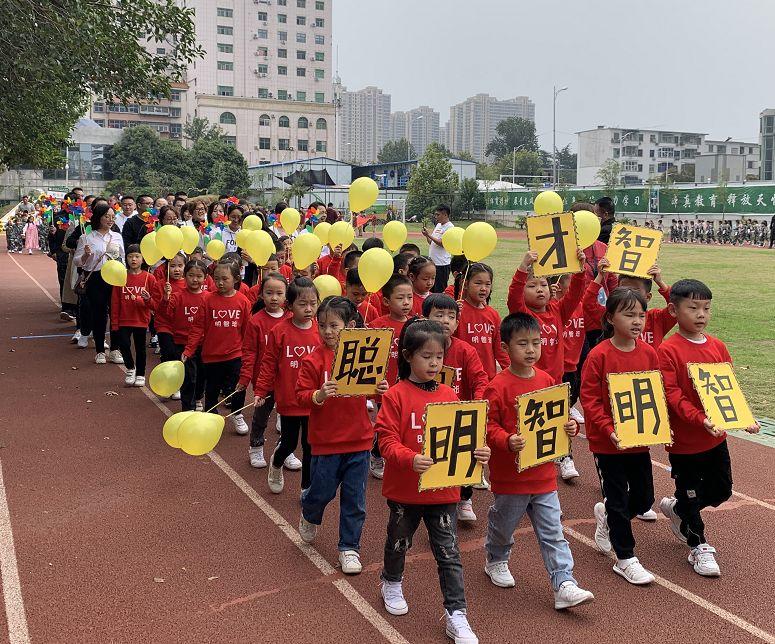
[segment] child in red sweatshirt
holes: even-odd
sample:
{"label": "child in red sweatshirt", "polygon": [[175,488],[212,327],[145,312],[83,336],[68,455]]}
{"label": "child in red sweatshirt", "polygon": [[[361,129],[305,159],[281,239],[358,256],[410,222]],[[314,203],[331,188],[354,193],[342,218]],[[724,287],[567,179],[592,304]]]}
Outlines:
{"label": "child in red sweatshirt", "polygon": [[[418,492],[420,474],[433,466],[433,459],[422,455],[423,433],[423,417],[427,403],[455,402],[457,397],[451,388],[434,380],[443,367],[445,338],[442,327],[438,323],[414,318],[405,325],[399,344],[399,382],[384,395],[375,428],[378,433],[381,451],[386,461],[382,491],[390,510],[384,554],[381,590],[386,611],[393,615],[403,615],[409,611],[403,595],[402,584],[406,556],[419,523],[425,522],[438,568],[445,609],[447,635],[456,641],[478,642],[468,623],[461,562],[454,517],[460,496],[459,487]],[[491,449],[484,447],[475,450],[474,455],[482,464],[488,461]]]}
{"label": "child in red sweatshirt", "polygon": [[481,263],[472,263],[467,271],[462,289],[463,300],[460,312],[459,324],[455,333],[456,337],[471,345],[477,352],[488,378],[492,379],[497,372],[496,361],[503,370],[509,366],[508,354],[503,349],[500,336],[500,315],[488,304],[492,290],[493,272],[488,265]]}
{"label": "child in red sweatshirt", "polygon": [[[508,350],[510,366],[496,375],[486,388],[484,394],[489,403],[487,438],[492,450],[490,465],[491,487],[495,499],[488,518],[485,571],[494,585],[505,588],[514,586],[515,582],[508,566],[515,529],[526,512],[530,518],[553,588],[555,609],[560,610],[594,601],[594,594],[578,587],[573,575],[573,559],[569,545],[563,534],[554,463],[547,463],[519,472],[515,464],[516,455],[525,447],[525,438],[516,432],[518,423],[515,401],[518,396],[555,385],[556,381],[545,372],[534,367],[541,354],[540,326],[535,318],[525,313],[515,313],[506,317],[501,326],[501,337]],[[578,433],[577,421],[565,418],[564,431],[571,437]]]}
{"label": "child in red sweatshirt", "polygon": [[[186,258],[183,253],[179,253],[158,268],[155,274],[159,274],[163,267],[162,277],[156,280],[153,293],[154,319],[154,325],[161,352],[161,361],[163,362],[177,359],[174,346],[172,322],[169,315],[167,304],[174,293],[180,292],[186,288],[186,283],[183,275],[186,262]],[[179,399],[179,393],[174,395],[172,399]]]}
{"label": "child in red sweatshirt", "polygon": [[617,288],[608,297],[603,325],[603,340],[589,352],[582,371],[581,400],[585,414],[587,439],[596,463],[605,502],[594,505],[594,515],[597,523],[594,539],[599,550],[607,555],[613,549],[617,559],[612,570],[636,586],[654,582],[654,576],[644,568],[634,554],[635,542],[631,526],[631,519],[650,510],[654,500],[652,469],[648,447],[620,449],[614,425],[607,378],[608,374],[659,369],[656,352],[639,338],[645,325],[647,304],[641,294],[630,289]]}
{"label": "child in red sweatshirt", "polygon": [[[221,390],[230,398],[235,391],[241,366],[242,345],[250,313],[250,305],[246,297],[235,290],[240,280],[239,269],[234,263],[227,261],[217,264],[213,275],[217,291],[208,296],[195,317],[188,340],[181,359],[185,362],[192,358],[200,348],[205,380],[205,409],[218,414],[217,407]],[[245,421],[240,413],[231,416],[238,434],[247,434]]]}
{"label": "child in red sweatshirt", "polygon": [[[720,576],[720,570],[715,558],[715,549],[707,543],[701,512],[706,507],[717,507],[730,498],[732,491],[731,461],[724,431],[718,430],[706,415],[688,372],[687,362],[710,363],[733,362],[723,341],[704,332],[711,316],[712,291],[703,283],[697,280],[678,280],[671,289],[669,311],[678,323],[678,332],[662,343],[658,350],[659,363],[663,378],[674,442],[667,449],[675,483],[675,497],[661,499],[660,509],[669,520],[674,535],[690,547],[688,561],[697,573],[704,576]],[[757,433],[761,427],[757,422],[745,430],[750,433]]]}
{"label": "child in red sweatshirt", "polygon": [[[297,384],[297,393],[300,404],[309,410],[308,438],[312,455],[310,485],[303,494],[299,531],[301,538],[309,544],[313,541],[327,505],[340,491],[340,511],[338,551],[342,572],[346,574],[359,574],[362,569],[359,553],[361,535],[366,516],[365,507],[366,480],[368,476],[369,456],[374,436],[374,429],[367,412],[365,398],[356,396],[337,397],[337,383],[331,379],[330,371],[341,331],[346,328],[353,328],[360,319],[356,307],[349,299],[339,296],[325,298],[316,313],[321,344],[313,353],[306,356],[302,361]],[[388,391],[388,382],[384,379],[376,388],[379,395]]]}
{"label": "child in red sweatshirt", "polygon": [[[112,290],[112,297],[110,315],[111,331],[119,336],[119,348],[126,368],[125,381],[126,386],[145,386],[146,352],[146,334],[151,314],[151,293],[154,289],[155,278],[141,269],[143,260],[139,245],[133,244],[128,247],[126,255],[127,271],[127,281],[124,287],[114,286]],[[131,345],[134,340],[136,359],[132,358]]]}
{"label": "child in red sweatshirt", "polygon": [[[537,366],[548,373],[558,382],[562,380],[564,369],[564,344],[562,340],[562,331],[573,314],[582,298],[585,282],[584,273],[577,273],[572,276],[570,286],[566,295],[559,300],[552,300],[547,278],[528,275],[532,265],[537,261],[537,251],[528,251],[514,275],[508,293],[507,305],[510,313],[523,312],[535,316],[541,326],[542,351],[540,360]],[[578,250],[579,260],[584,261],[583,251]]]}
{"label": "child in red sweatshirt", "polygon": [[[268,485],[271,492],[277,494],[283,491],[284,485],[283,466],[289,469],[302,471],[301,482],[302,491],[309,487],[311,476],[310,470],[311,454],[308,439],[308,425],[309,409],[301,405],[296,392],[296,385],[302,359],[317,349],[320,341],[315,315],[319,303],[317,290],[309,278],[297,278],[289,284],[286,295],[287,306],[292,316],[281,321],[270,332],[258,375],[253,385],[256,407],[266,404],[270,392],[274,392],[275,403],[281,419],[281,431],[280,440],[273,453],[268,470]],[[301,438],[303,456],[301,463],[292,455]]]}
{"label": "child in red sweatshirt", "polygon": [[407,275],[411,282],[413,291],[412,315],[422,316],[422,302],[428,297],[435,282],[436,268],[432,261],[423,256],[417,256],[410,261],[407,271]]}

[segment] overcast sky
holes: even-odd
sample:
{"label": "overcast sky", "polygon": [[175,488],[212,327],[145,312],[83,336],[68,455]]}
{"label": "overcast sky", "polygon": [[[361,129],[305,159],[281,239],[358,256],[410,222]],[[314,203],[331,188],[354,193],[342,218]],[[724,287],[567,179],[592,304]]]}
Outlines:
{"label": "overcast sky", "polygon": [[426,104],[439,111],[441,126],[449,119],[449,107],[477,93],[488,93],[502,99],[527,94],[536,104],[536,123],[542,148],[551,149],[553,85],[569,87],[557,101],[557,145],[577,147],[575,132],[599,125],[671,129],[708,133],[710,138],[758,140],[758,114],[764,108],[775,107],[775,3],[771,0],[549,0],[527,2],[520,0],[333,0],[334,63],[345,85],[352,91],[373,84],[392,96],[392,111],[404,110]]}

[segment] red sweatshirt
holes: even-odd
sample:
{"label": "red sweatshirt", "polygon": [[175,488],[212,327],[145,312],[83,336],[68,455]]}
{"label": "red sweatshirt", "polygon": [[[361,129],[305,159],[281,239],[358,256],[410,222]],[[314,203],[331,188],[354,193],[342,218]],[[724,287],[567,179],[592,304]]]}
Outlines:
{"label": "red sweatshirt", "polygon": [[[640,336],[643,341],[656,349],[660,346],[665,336],[676,324],[676,320],[666,308],[648,309],[644,329]],[[600,285],[593,282],[588,285],[583,297],[582,304],[585,318],[601,322],[605,312],[605,306],[600,303],[599,296]],[[670,291],[670,286],[664,289],[660,288],[658,293],[669,303]]]}
{"label": "red sweatshirt", "polygon": [[208,292],[215,292],[216,288],[215,283],[212,277],[208,274],[205,278],[205,280],[202,286],[203,291]]}
{"label": "red sweatshirt", "polygon": [[156,281],[154,277],[145,271],[141,271],[137,274],[128,273],[126,285],[122,287],[114,286],[112,292],[110,315],[111,330],[116,331],[121,327],[138,327],[147,328],[150,321],[152,302],[144,300],[140,294],[144,287],[150,295],[153,291]]}
{"label": "red sweatshirt", "polygon": [[453,381],[452,388],[460,400],[482,400],[483,392],[489,381],[487,374],[484,369],[476,349],[464,341],[452,336],[451,341],[445,352],[444,365],[455,369],[455,377]]}
{"label": "red sweatshirt", "polygon": [[191,293],[188,289],[173,294],[171,298],[166,304],[166,313],[171,323],[174,344],[185,346],[189,338],[194,321],[200,310],[203,310],[204,301],[212,294],[204,291],[197,293]]}
{"label": "red sweatshirt", "polygon": [[284,276],[288,282],[292,281],[293,277],[293,270],[291,265],[285,263],[280,266],[278,272]]}
{"label": "red sweatshirt", "polygon": [[401,332],[406,322],[399,322],[392,319],[389,314],[373,320],[368,326],[370,328],[393,328],[393,338],[390,351],[386,376],[385,378],[390,386],[394,386],[397,381],[398,367],[398,345]]}
{"label": "red sweatshirt", "polygon": [[566,323],[563,333],[564,361],[564,373],[576,372],[585,340],[585,317],[582,303],[580,303]]}
{"label": "red sweatshirt", "polygon": [[525,305],[524,296],[524,290],[528,277],[526,272],[517,269],[514,275],[508,293],[507,305],[510,313],[519,312],[527,313],[536,318],[541,326],[541,333],[542,351],[537,366],[547,372],[559,383],[563,378],[565,361],[564,350],[564,345],[560,333],[572,316],[582,298],[585,282],[584,273],[577,273],[572,276],[569,288],[565,295],[559,300],[550,299],[544,312],[537,312],[530,309]]}
{"label": "red sweatshirt", "polygon": [[449,285],[445,288],[444,293],[455,299],[455,295],[454,290],[455,292],[455,287],[454,283]]}
{"label": "red sweatshirt", "polygon": [[206,363],[221,362],[241,357],[243,340],[249,320],[251,307],[246,297],[236,291],[232,297],[225,297],[217,293],[210,294],[203,303],[202,307],[195,317],[183,355],[190,358],[197,350],[201,345],[202,362]]}
{"label": "red sweatshirt", "polygon": [[691,380],[687,366],[688,362],[708,363],[732,362],[730,354],[722,341],[705,333],[706,341],[702,344],[695,343],[676,333],[662,343],[658,350],[659,365],[662,373],[674,443],[671,447],[666,447],[667,451],[679,454],[695,454],[710,450],[725,440],[726,434],[716,438],[707,432],[703,424],[706,416],[698,395]]}
{"label": "red sweatshirt", "polygon": [[[598,266],[599,260],[605,256],[607,249],[607,244],[598,240],[594,242],[592,246],[584,249],[585,261],[584,263],[585,275],[587,283],[594,281],[598,271]],[[610,292],[618,286],[618,280],[619,276],[615,273],[607,272],[604,277],[603,283],[606,289],[606,292]],[[601,329],[601,320],[597,318],[586,320],[586,330],[592,331]]]}
{"label": "red sweatshirt", "polygon": [[308,437],[312,455],[342,454],[370,450],[374,440],[374,429],[367,412],[366,398],[353,396],[329,397],[320,405],[313,403],[312,396],[330,377],[330,370],[334,360],[334,352],[321,343],[317,350],[303,358],[297,382],[297,393],[300,405],[306,408],[309,414]]}
{"label": "red sweatshirt", "polygon": [[555,463],[550,462],[519,472],[516,461],[518,455],[509,449],[508,442],[510,435],[516,433],[518,420],[515,404],[515,397],[557,384],[553,378],[540,369],[534,369],[534,375],[530,378],[520,378],[507,369],[497,374],[485,389],[484,396],[489,402],[489,408],[487,430],[487,441],[492,451],[489,463],[492,492],[498,494],[545,494],[557,489]]}
{"label": "red sweatshirt", "polygon": [[250,303],[250,287],[247,286],[244,281],[240,281],[237,291],[246,297]]}
{"label": "red sweatshirt", "polygon": [[284,416],[309,416],[309,409],[300,404],[296,391],[296,384],[302,360],[306,355],[315,351],[320,343],[317,322],[313,319],[310,329],[300,329],[294,323],[291,316],[281,321],[271,330],[260,366],[259,373],[254,383],[253,389],[256,396],[262,399],[274,390],[277,412]]}
{"label": "red sweatshirt", "polygon": [[605,339],[593,348],[587,357],[582,370],[580,397],[584,412],[586,433],[590,449],[593,453],[614,454],[625,452],[648,452],[648,447],[642,447],[619,450],[609,437],[615,431],[611,407],[607,375],[613,373],[655,370],[659,368],[657,355],[653,348],[637,339],[635,349],[630,352],[624,352],[618,349],[612,344],[610,339]]}
{"label": "red sweatshirt", "polygon": [[283,311],[279,317],[272,316],[265,309],[261,309],[250,317],[243,341],[242,356],[242,362],[239,380],[239,384],[246,385],[251,382],[255,382],[259,374],[262,357],[266,348],[271,330],[285,319],[291,316],[290,311]]}
{"label": "red sweatshirt", "polygon": [[331,254],[329,254],[316,260],[318,267],[318,274],[327,274],[336,277],[344,288],[346,276],[342,261],[344,257],[335,257]]}
{"label": "red sweatshirt", "polygon": [[423,316],[422,310],[424,301],[431,293],[430,291],[424,295],[424,296],[413,291],[412,307],[411,312],[409,315],[410,318],[416,316]]}
{"label": "red sweatshirt", "polygon": [[381,454],[385,460],[385,467],[382,491],[384,497],[395,502],[407,504],[440,504],[457,503],[460,499],[460,488],[456,487],[419,492],[419,474],[412,469],[414,455],[422,452],[424,430],[423,417],[427,403],[453,402],[458,400],[452,389],[440,384],[434,392],[426,391],[407,380],[401,380],[382,397],[382,405],[378,414],[375,426],[377,432]]}
{"label": "red sweatshirt", "polygon": [[[153,301],[153,306],[155,313],[155,320],[154,325],[157,333],[167,333],[172,334],[174,330],[172,326],[172,322],[165,298],[164,290],[166,283],[166,272],[164,278],[164,280],[156,280],[154,290],[152,293]],[[175,294],[180,292],[186,289],[186,283],[184,278],[176,280],[171,280],[172,291],[170,298]]]}
{"label": "red sweatshirt", "polygon": [[370,327],[372,322],[379,317],[390,314],[389,312],[383,304],[383,299],[382,292],[381,290],[373,294],[368,294],[366,299],[358,306],[358,310],[363,318],[366,325]]}
{"label": "red sweatshirt", "polygon": [[476,351],[489,380],[496,376],[496,360],[503,370],[509,367],[510,362],[507,354],[501,346],[500,328],[501,320],[496,310],[489,306],[479,309],[464,299],[455,336],[472,346]]}

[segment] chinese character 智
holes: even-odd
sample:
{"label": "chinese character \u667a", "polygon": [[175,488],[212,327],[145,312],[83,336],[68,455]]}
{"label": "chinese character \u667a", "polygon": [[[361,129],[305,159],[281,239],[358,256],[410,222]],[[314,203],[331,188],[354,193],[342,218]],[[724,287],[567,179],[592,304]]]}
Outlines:
{"label": "chinese character \u667a", "polygon": [[609,270],[616,273],[648,278],[648,271],[657,261],[662,239],[662,232],[657,230],[621,224],[617,224],[612,228],[611,239],[605,255],[611,264]]}
{"label": "chinese character \u667a", "polygon": [[717,429],[727,431],[745,429],[756,423],[755,419],[736,378],[732,365],[728,363],[689,363],[688,367],[690,376],[708,418],[713,422]]}
{"label": "chinese character \u667a", "polygon": [[569,439],[564,429],[569,417],[569,385],[564,383],[517,397],[518,431],[525,439],[525,445],[518,455],[518,466],[521,471],[561,457],[568,454],[570,449]]}

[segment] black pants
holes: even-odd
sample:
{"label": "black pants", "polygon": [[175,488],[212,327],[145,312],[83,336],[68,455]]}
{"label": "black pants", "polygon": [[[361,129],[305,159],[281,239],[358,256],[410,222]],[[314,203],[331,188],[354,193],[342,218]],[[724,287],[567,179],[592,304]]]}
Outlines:
{"label": "black pants", "polygon": [[302,453],[302,465],[301,488],[308,489],[311,479],[311,451],[308,441],[308,416],[291,416],[281,415],[281,430],[280,441],[275,449],[272,460],[272,466],[276,468],[282,467],[284,461],[296,448],[301,437]]}
{"label": "black pants", "polygon": [[607,514],[610,542],[618,559],[626,559],[634,557],[635,540],[631,528],[631,521],[637,514],[641,514],[650,509],[654,501],[653,478],[650,454],[646,452],[611,454],[594,454]]}
{"label": "black pants", "polygon": [[400,582],[403,576],[407,551],[411,548],[413,537],[421,521],[425,523],[434,557],[437,563],[437,568],[445,609],[449,612],[466,609],[463,578],[463,572],[456,532],[456,504],[433,504],[417,505],[403,504],[387,500],[390,511],[388,520],[383,569],[381,575],[382,579],[392,582]]}
{"label": "black pants", "polygon": [[563,382],[570,384],[570,405],[573,406],[578,401],[581,383],[580,381],[580,371],[575,371],[571,372],[566,372],[563,376]]}
{"label": "black pants", "polygon": [[273,392],[268,394],[265,400],[264,405],[254,408],[250,434],[250,448],[263,446],[265,442],[265,433],[269,418],[274,407],[274,397]]}
{"label": "black pants", "polygon": [[[146,366],[146,347],[145,343],[146,335],[146,328],[142,327],[120,327],[118,332],[119,338],[119,347],[126,369],[136,369],[136,376],[145,376]],[[134,348],[137,359],[133,359],[131,348],[132,340],[134,343]]]}
{"label": "black pants", "polygon": [[[99,271],[93,271],[86,284],[86,293],[81,298],[82,305],[81,318],[81,334],[86,335],[93,334],[96,353],[105,353],[105,337],[112,291],[113,287],[104,281]],[[119,347],[118,337],[111,337],[111,350]]]}
{"label": "black pants", "polygon": [[711,450],[695,454],[668,454],[672,470],[671,476],[675,481],[676,490],[675,495],[677,500],[674,510],[681,519],[681,531],[687,538],[688,545],[693,548],[706,541],[701,511],[708,506],[717,507],[730,498],[732,494],[732,482],[731,463],[727,443],[724,441]]}
{"label": "black pants", "polygon": [[234,390],[238,381],[241,364],[241,358],[235,358],[226,361],[203,363],[203,369],[205,380],[205,411],[212,410],[212,413],[218,413],[217,406],[219,399],[219,395],[222,387],[230,393]]}
{"label": "black pants", "polygon": [[601,328],[596,330],[591,330],[586,332],[585,337],[585,347],[582,351],[582,358],[579,362],[579,366],[580,368],[586,358],[586,354],[598,344],[602,339],[602,332]]}
{"label": "black pants", "polygon": [[160,356],[161,362],[171,361],[179,358],[181,354],[177,354],[177,352],[172,333],[160,332],[157,334],[160,350]]}
{"label": "black pants", "polygon": [[[200,351],[198,352],[184,363],[184,370],[185,374],[183,384],[180,390],[182,411],[193,411],[196,407],[196,401],[202,399],[204,394],[205,380]],[[174,355],[173,360],[180,360],[186,345],[173,344],[174,350]]]}
{"label": "black pants", "polygon": [[446,288],[447,288],[449,280],[451,266],[450,264],[442,266],[436,266],[436,271],[435,282],[430,292],[437,293],[443,293]]}

